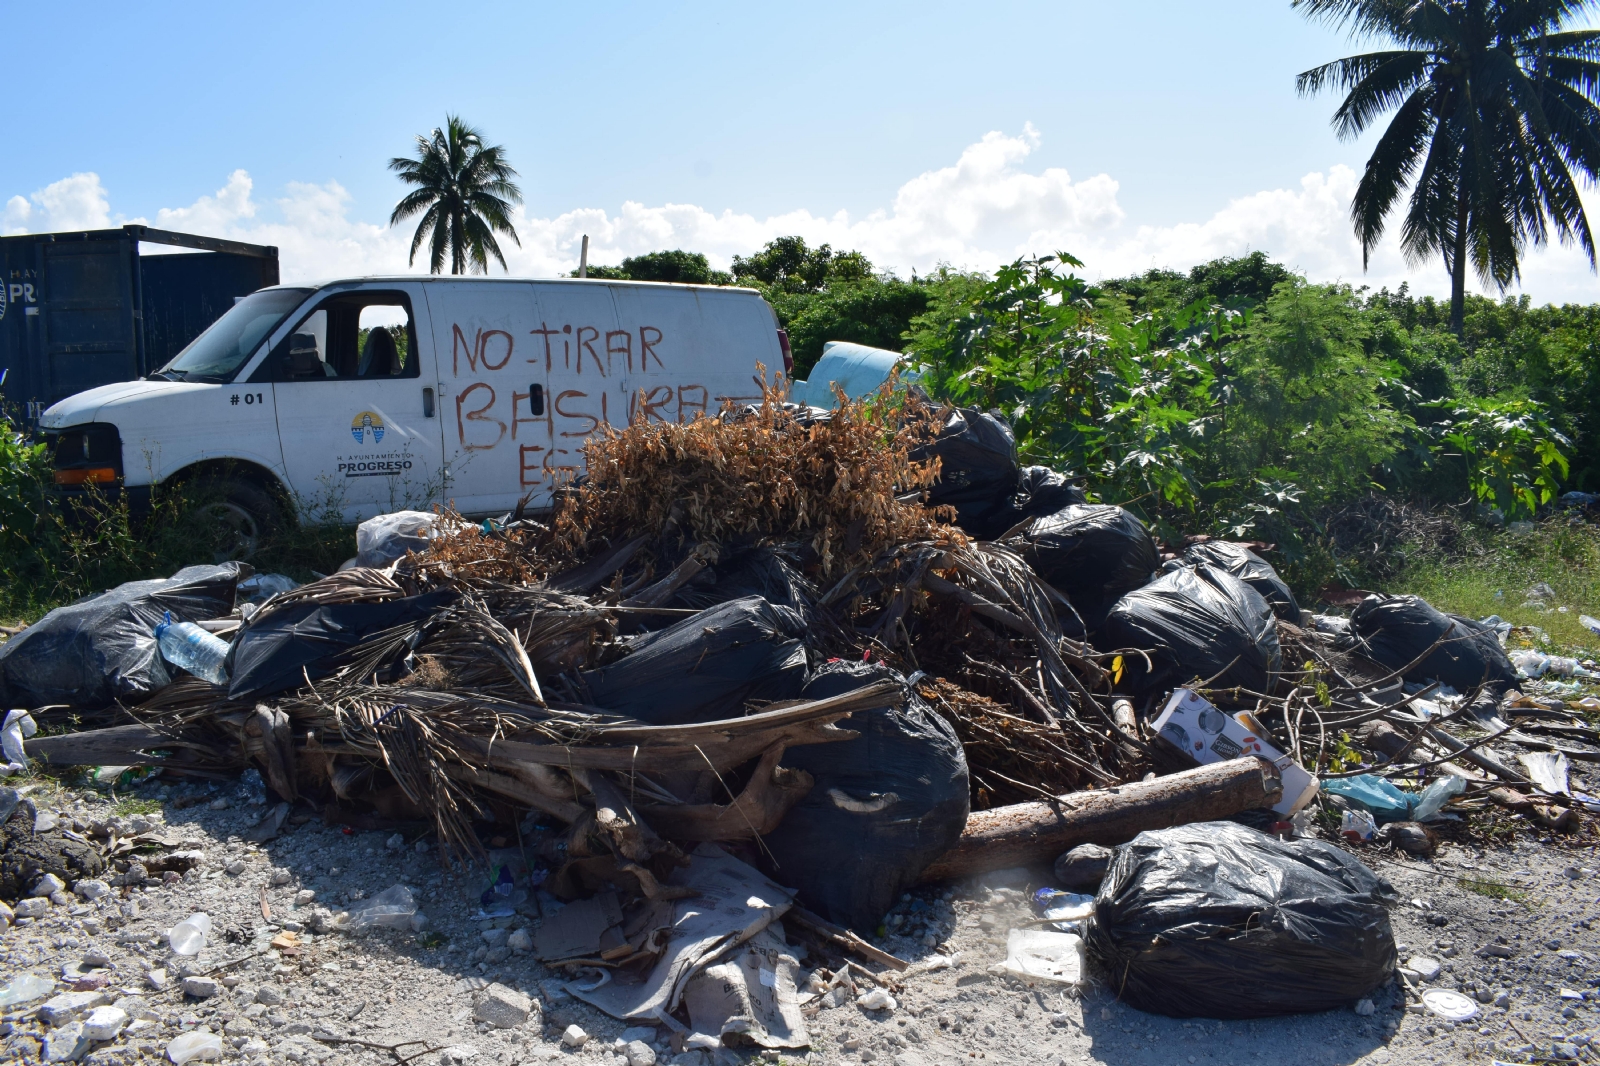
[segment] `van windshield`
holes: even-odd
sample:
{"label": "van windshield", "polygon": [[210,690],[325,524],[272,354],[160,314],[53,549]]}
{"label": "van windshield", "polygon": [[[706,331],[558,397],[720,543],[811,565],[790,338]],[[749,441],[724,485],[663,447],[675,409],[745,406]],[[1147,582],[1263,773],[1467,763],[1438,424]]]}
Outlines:
{"label": "van windshield", "polygon": [[303,288],[274,288],[256,292],[240,300],[153,376],[164,380],[199,382],[229,382],[268,335],[285,317],[302,303],[312,290]]}

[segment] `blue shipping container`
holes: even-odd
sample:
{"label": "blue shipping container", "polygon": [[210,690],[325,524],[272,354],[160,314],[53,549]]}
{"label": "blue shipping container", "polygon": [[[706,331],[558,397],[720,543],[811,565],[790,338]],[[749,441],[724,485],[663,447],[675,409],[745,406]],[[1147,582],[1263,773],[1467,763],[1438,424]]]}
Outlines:
{"label": "blue shipping container", "polygon": [[[43,410],[60,399],[102,384],[137,379],[161,367],[243,295],[280,282],[276,248],[128,225],[114,230],[24,235],[0,238],[0,389],[9,415],[31,425]],[[191,253],[140,255],[140,242],[194,249]]]}

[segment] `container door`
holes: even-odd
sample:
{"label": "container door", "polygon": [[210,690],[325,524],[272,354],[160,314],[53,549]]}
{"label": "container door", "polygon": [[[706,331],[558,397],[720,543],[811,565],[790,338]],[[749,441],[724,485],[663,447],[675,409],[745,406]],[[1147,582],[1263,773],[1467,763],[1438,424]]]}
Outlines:
{"label": "container door", "polygon": [[420,284],[399,284],[330,294],[301,319],[271,354],[265,367],[271,379],[286,472],[303,518],[335,517],[352,522],[390,511],[425,508],[441,498],[443,471],[432,352],[417,340],[430,329]]}
{"label": "container door", "polygon": [[140,375],[135,326],[135,307],[132,278],[134,243],[127,239],[61,242],[42,244],[44,336],[50,403],[100,385],[137,379]]}

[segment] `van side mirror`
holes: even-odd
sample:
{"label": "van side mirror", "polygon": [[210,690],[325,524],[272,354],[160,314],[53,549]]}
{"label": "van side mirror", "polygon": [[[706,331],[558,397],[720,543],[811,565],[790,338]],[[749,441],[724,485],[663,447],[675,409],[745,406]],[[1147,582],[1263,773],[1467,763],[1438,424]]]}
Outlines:
{"label": "van side mirror", "polygon": [[315,334],[309,333],[296,333],[291,336],[289,344],[289,368],[291,377],[296,378],[310,377],[319,378],[324,376]]}

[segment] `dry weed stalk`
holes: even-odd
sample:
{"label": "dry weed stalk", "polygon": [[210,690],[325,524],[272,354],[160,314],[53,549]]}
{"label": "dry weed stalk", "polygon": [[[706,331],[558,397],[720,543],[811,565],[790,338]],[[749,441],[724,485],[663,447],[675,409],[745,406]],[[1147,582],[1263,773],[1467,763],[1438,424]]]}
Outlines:
{"label": "dry weed stalk", "polygon": [[676,533],[694,543],[721,544],[744,536],[805,543],[817,555],[825,579],[868,561],[893,544],[939,537],[962,538],[916,501],[915,494],[938,478],[937,464],[917,464],[908,457],[913,446],[931,437],[936,428],[917,399],[893,397],[887,388],[870,400],[841,403],[828,418],[805,424],[784,407],[780,389],[766,386],[761,404],[686,423],[636,422],[622,430],[608,429],[585,444],[588,478],[565,499],[553,518],[553,554],[573,561],[589,557],[601,540],[617,541],[643,533]]}

